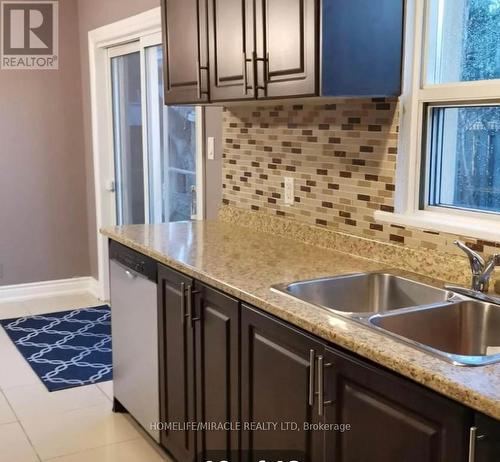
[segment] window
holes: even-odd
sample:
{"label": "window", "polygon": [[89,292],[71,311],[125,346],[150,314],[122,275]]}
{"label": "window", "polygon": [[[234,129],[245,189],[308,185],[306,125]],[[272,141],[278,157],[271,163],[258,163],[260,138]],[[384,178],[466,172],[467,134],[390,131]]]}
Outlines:
{"label": "window", "polygon": [[500,212],[500,106],[445,106],[445,107],[429,107],[429,116],[431,123],[429,150],[427,203],[431,206],[437,206],[489,212]]}
{"label": "window", "polygon": [[426,83],[431,84],[487,80],[500,78],[500,0],[429,0],[427,11],[427,62]]}
{"label": "window", "polygon": [[400,160],[398,164],[395,215],[377,211],[376,218],[384,221],[484,238],[496,236],[497,241],[500,230],[500,117],[500,0],[409,0],[406,44],[404,93],[401,99],[402,111],[400,150]]}

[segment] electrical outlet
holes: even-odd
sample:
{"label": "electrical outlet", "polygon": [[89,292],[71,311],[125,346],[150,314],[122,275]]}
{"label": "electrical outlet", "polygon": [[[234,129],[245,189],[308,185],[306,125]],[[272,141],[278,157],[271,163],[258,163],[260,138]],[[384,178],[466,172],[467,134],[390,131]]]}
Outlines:
{"label": "electrical outlet", "polygon": [[213,137],[208,137],[207,140],[207,156],[208,160],[214,160],[215,158],[215,138]]}
{"label": "electrical outlet", "polygon": [[284,180],[284,200],[286,205],[293,205],[294,203],[294,178],[290,177],[285,177]]}

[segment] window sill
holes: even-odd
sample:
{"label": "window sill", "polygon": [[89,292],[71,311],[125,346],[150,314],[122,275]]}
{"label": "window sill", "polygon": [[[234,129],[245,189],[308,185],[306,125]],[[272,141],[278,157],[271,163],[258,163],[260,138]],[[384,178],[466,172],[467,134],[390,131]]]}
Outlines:
{"label": "window sill", "polygon": [[374,217],[377,222],[413,227],[419,229],[441,232],[490,241],[496,242],[500,242],[500,221],[497,217],[493,218],[471,218],[458,215],[425,211],[416,211],[410,214],[401,214],[379,211],[375,211]]}

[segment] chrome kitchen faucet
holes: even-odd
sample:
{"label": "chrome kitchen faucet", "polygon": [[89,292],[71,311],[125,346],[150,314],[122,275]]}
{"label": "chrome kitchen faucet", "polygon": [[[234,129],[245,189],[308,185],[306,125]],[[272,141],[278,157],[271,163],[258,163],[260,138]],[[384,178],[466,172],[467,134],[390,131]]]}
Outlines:
{"label": "chrome kitchen faucet", "polygon": [[500,254],[493,254],[486,262],[482,256],[465,245],[463,242],[457,240],[453,243],[466,253],[469,259],[472,273],[472,281],[471,288],[473,291],[486,292],[488,291],[490,279],[492,273],[496,266],[500,266]]}

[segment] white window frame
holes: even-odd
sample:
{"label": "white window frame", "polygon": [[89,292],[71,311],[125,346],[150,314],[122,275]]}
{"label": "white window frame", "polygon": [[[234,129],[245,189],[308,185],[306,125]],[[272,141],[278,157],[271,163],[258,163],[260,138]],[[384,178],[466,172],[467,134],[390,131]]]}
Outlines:
{"label": "white window frame", "polygon": [[500,104],[500,79],[481,81],[425,85],[425,72],[427,44],[426,17],[428,0],[407,0],[407,10],[404,55],[403,93],[400,99],[400,129],[396,175],[395,212],[375,211],[374,218],[380,222],[448,233],[494,241],[500,240],[500,218],[498,214],[441,207],[426,206],[424,210],[420,208],[420,192],[426,167],[422,162],[423,153],[425,109],[428,104],[446,105],[455,103],[476,105],[496,103]]}

